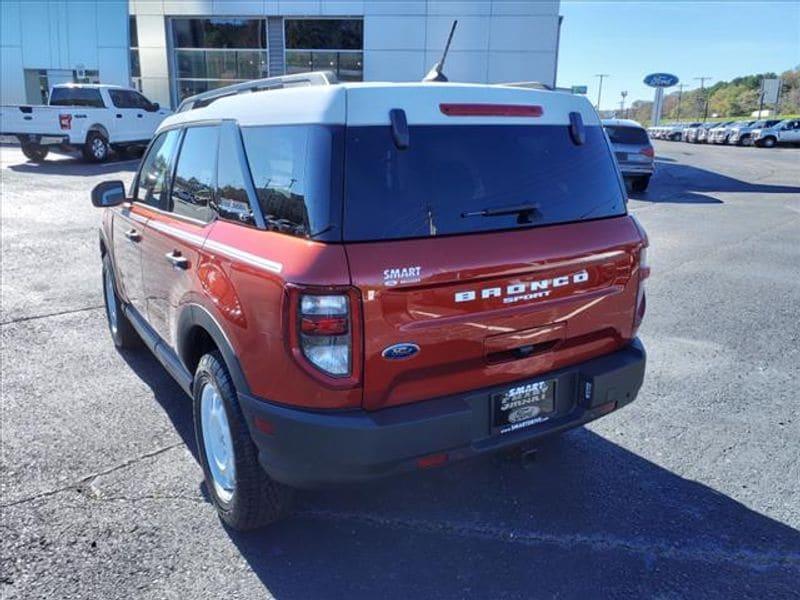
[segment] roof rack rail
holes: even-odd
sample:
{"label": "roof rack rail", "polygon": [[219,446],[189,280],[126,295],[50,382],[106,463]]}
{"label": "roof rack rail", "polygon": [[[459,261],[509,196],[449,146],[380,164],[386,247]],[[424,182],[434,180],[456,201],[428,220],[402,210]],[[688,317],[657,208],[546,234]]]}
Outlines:
{"label": "roof rack rail", "polygon": [[247,93],[272,90],[292,87],[315,86],[324,86],[338,84],[338,79],[333,71],[316,71],[252,80],[219,88],[191,96],[181,102],[176,112],[181,112],[204,107],[221,98]]}

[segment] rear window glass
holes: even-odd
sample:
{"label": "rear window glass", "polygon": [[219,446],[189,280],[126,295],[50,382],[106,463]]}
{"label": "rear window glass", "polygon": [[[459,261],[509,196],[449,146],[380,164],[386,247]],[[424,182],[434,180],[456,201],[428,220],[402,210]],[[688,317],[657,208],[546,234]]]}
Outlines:
{"label": "rear window glass", "polygon": [[[625,211],[625,202],[612,156],[600,126],[586,127],[586,141],[582,146],[573,143],[567,126],[469,125],[443,126],[410,126],[410,147],[405,150],[397,150],[389,126],[348,127],[346,134],[344,222],[343,240],[360,241],[424,237],[531,227],[622,215]],[[521,206],[535,206],[536,210],[520,217],[519,213],[479,216],[483,212],[496,212]]]}
{"label": "rear window glass", "polygon": [[103,101],[99,90],[92,88],[55,87],[52,92],[49,104],[52,106],[78,106],[104,108]]}
{"label": "rear window glass", "polygon": [[621,126],[606,126],[605,128],[611,142],[618,144],[645,145],[649,144],[649,139],[645,130],[640,128]]}

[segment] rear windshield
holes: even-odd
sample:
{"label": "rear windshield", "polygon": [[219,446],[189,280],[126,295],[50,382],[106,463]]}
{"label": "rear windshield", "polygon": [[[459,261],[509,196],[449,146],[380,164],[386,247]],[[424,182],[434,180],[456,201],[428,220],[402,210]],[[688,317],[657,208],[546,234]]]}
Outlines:
{"label": "rear windshield", "polygon": [[604,126],[611,142],[618,144],[645,145],[649,144],[649,139],[645,130],[637,127],[617,126]]}
{"label": "rear windshield", "polygon": [[[585,127],[586,143],[576,146],[566,125],[482,125],[410,126],[410,146],[403,151],[396,148],[389,126],[347,127],[346,132],[344,215],[343,240],[360,241],[424,237],[515,229],[617,216],[625,213],[625,202],[613,159],[600,126]],[[526,213],[490,214],[521,206],[536,208]]]}
{"label": "rear windshield", "polygon": [[49,104],[52,106],[78,106],[103,108],[104,104],[99,89],[89,88],[55,87],[52,92]]}

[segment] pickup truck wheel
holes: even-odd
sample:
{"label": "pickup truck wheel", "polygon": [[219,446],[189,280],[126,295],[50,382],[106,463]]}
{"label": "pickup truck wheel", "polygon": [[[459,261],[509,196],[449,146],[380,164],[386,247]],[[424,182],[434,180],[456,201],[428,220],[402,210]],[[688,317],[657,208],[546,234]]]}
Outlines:
{"label": "pickup truck wheel", "polygon": [[39,162],[43,162],[49,153],[49,148],[38,144],[23,144],[21,148],[22,152],[30,161],[38,163]]}
{"label": "pickup truck wheel", "polygon": [[124,312],[122,304],[116,291],[115,280],[110,258],[107,254],[103,259],[103,284],[106,314],[110,332],[115,345],[119,348],[133,348],[139,346],[140,339]]}
{"label": "pickup truck wheel", "polygon": [[257,449],[251,438],[237,399],[236,391],[229,373],[220,354],[215,351],[201,357],[196,371],[193,384],[195,433],[198,452],[208,492],[221,519],[232,528],[240,531],[258,528],[280,519],[289,512],[294,491],[271,479],[259,465]]}
{"label": "pickup truck wheel", "polygon": [[99,163],[104,162],[108,159],[109,151],[109,144],[105,137],[100,132],[94,131],[90,131],[83,148],[83,156],[87,161]]}
{"label": "pickup truck wheel", "polygon": [[775,138],[773,137],[767,137],[765,138],[764,138],[760,145],[767,148],[771,148],[775,147],[777,142]]}

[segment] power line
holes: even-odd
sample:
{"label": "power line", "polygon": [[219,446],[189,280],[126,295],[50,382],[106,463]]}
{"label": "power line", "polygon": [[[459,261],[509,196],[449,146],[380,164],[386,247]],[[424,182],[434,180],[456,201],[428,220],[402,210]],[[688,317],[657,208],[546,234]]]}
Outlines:
{"label": "power line", "polygon": [[704,85],[705,81],[713,78],[709,76],[705,76],[701,77],[694,77],[694,80],[700,80],[700,93],[701,97],[704,101],[704,107],[703,122],[707,121],[708,105],[708,98],[705,94],[705,90]]}

